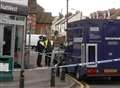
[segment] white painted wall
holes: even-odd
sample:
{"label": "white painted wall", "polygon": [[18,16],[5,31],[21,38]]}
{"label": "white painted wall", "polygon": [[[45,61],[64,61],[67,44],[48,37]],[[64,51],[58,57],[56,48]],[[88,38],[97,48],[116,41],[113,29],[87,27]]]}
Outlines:
{"label": "white painted wall", "polygon": [[72,22],[77,21],[82,19],[82,13],[80,12],[78,13],[73,15],[68,21],[68,22]]}
{"label": "white painted wall", "polygon": [[[55,19],[53,22],[52,27],[53,30],[57,30],[59,32],[59,36],[66,36],[66,30],[65,32],[66,26],[66,20],[64,16],[63,18],[62,18],[58,20]],[[68,22],[72,22],[76,21],[87,18],[81,15],[83,14],[80,12],[78,13],[77,13],[73,15],[68,18]]]}
{"label": "white painted wall", "polygon": [[59,36],[65,36],[66,34],[66,32],[64,31],[66,27],[64,26],[66,26],[65,23],[65,18],[64,17],[58,20],[58,17],[57,17],[53,20],[52,25],[52,30],[55,30],[53,31],[57,30],[59,32]]}

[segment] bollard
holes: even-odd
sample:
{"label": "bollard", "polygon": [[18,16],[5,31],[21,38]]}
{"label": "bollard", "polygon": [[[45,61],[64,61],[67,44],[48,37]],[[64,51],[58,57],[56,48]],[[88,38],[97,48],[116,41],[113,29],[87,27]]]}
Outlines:
{"label": "bollard", "polygon": [[[65,76],[66,68],[64,67],[62,67],[61,75],[60,79],[62,80],[60,81],[65,81]],[[61,62],[61,65],[65,65],[65,61],[63,59]]]}
{"label": "bollard", "polygon": [[50,82],[51,86],[51,87],[55,87],[55,69],[53,67],[51,70],[51,84]]}
{"label": "bollard", "polygon": [[19,88],[24,88],[24,70],[21,70],[20,73],[20,77],[19,84]]}
{"label": "bollard", "polygon": [[61,75],[60,79],[63,81],[65,81],[65,67],[62,67]]}
{"label": "bollard", "polygon": [[56,76],[59,77],[60,75],[60,70],[59,65],[57,65],[56,70]]}

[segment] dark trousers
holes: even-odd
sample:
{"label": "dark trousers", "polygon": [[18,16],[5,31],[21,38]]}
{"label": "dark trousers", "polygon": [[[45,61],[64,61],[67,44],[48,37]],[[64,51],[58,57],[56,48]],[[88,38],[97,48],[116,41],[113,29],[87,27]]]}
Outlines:
{"label": "dark trousers", "polygon": [[42,55],[40,54],[38,54],[37,62],[37,66],[39,67],[43,66],[41,64],[42,59]]}
{"label": "dark trousers", "polygon": [[47,54],[45,57],[45,64],[46,66],[50,66],[51,60],[51,54]]}

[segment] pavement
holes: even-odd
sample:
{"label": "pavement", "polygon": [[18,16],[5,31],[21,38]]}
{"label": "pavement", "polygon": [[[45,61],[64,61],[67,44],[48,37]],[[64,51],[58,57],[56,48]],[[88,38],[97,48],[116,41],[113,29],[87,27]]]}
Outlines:
{"label": "pavement", "polygon": [[[24,76],[24,81],[25,79],[24,84],[24,88],[75,88],[79,88],[81,87],[77,85],[76,87],[75,86],[76,82],[67,75],[66,74],[66,78],[65,81],[60,80],[60,77],[55,77],[55,87],[51,87],[50,85],[51,83],[50,79],[51,81],[51,69],[48,67],[40,67],[42,68],[38,67],[40,68],[36,67],[36,65],[35,64],[37,56],[34,54],[36,52],[32,51],[31,55],[32,55],[30,59],[30,62],[33,68],[29,69],[25,69]],[[13,76],[14,76],[14,80],[12,81],[8,81],[0,82],[0,88],[21,88],[19,87],[20,73],[20,69],[14,69]],[[44,64],[44,61],[41,62]]]}
{"label": "pavement", "polygon": [[[23,88],[51,88],[50,86],[51,74],[51,70],[49,69],[42,69],[38,68],[36,69],[29,69],[25,70],[24,74],[25,78],[25,83],[24,81],[25,85],[24,83],[25,87]],[[19,82],[20,74],[20,70],[15,70],[14,73],[14,80],[12,81],[8,81],[0,82],[0,88],[19,88]],[[55,80],[55,87],[51,87],[54,88],[71,88],[73,84],[74,86],[75,82],[73,80],[72,81],[70,77],[66,76],[66,80],[65,81],[61,81],[59,77],[56,77]]]}

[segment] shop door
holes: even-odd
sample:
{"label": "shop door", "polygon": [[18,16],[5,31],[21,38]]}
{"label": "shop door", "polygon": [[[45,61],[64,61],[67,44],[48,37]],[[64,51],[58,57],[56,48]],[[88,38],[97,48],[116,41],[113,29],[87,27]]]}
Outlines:
{"label": "shop door", "polygon": [[0,28],[1,28],[0,34],[1,32],[1,39],[0,37],[1,41],[0,39],[1,43],[1,54],[4,55],[13,56],[14,54],[13,55],[14,51],[13,53],[14,49],[14,41],[15,43],[14,38],[14,34],[15,30],[13,29],[15,29],[13,25],[1,24]]}

